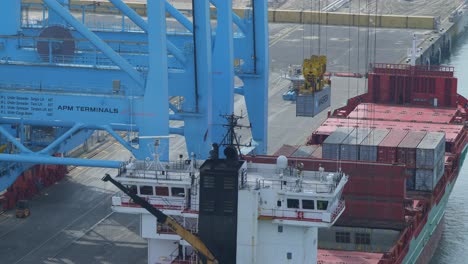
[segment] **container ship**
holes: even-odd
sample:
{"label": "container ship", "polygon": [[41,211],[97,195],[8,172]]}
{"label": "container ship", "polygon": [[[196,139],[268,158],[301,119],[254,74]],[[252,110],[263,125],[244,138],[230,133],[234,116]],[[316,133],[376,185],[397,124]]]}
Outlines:
{"label": "container ship", "polygon": [[[375,64],[368,75],[368,92],[350,99],[345,106],[335,110],[317,130],[313,131],[305,144],[301,146],[284,145],[273,155],[244,156],[240,159],[220,159],[218,154],[201,164],[193,158],[171,163],[130,161],[114,179],[128,190],[112,198],[113,211],[124,213],[142,214],[142,236],[148,239],[148,263],[200,263],[200,251],[166,223],[157,221],[144,208],[156,208],[181,225],[187,232],[200,238],[212,252],[203,256],[215,256],[220,263],[297,263],[346,264],[429,263],[442,235],[445,208],[468,151],[467,120],[468,100],[457,93],[457,80],[452,67],[390,64]],[[148,206],[141,206],[131,195],[142,197]],[[226,156],[236,156],[234,150],[226,152]]]}
{"label": "container ship", "polygon": [[[368,92],[350,99],[344,107],[335,110],[319,128],[312,133],[304,146],[283,145],[274,155],[283,155],[296,162],[302,162],[307,169],[322,166],[327,170],[339,168],[351,175],[342,196],[346,202],[346,210],[333,228],[318,230],[318,263],[428,263],[437,246],[443,230],[445,208],[467,153],[467,130],[466,114],[468,107],[468,100],[457,92],[457,82],[453,67],[420,65],[376,64],[368,75]],[[275,157],[254,157],[251,161],[271,163]]]}

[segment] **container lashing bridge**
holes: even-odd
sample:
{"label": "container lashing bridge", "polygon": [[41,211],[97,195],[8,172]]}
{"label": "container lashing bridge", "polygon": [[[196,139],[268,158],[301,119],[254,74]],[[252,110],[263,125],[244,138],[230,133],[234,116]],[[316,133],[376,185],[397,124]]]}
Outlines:
{"label": "container lashing bridge", "polygon": [[[252,141],[258,154],[265,153],[267,144],[268,46],[267,1],[254,0],[241,16],[233,13],[231,0],[193,0],[190,18],[164,0],[148,0],[146,20],[121,0],[109,0],[120,15],[104,15],[109,23],[92,24],[92,6],[84,6],[80,14],[71,12],[79,2],[64,0],[46,0],[24,4],[20,0],[0,1],[0,104],[0,145],[5,147],[0,155],[0,190],[7,189],[23,171],[36,164],[55,164],[117,168],[121,166],[121,161],[92,160],[52,156],[56,153],[66,153],[80,145],[96,131],[106,131],[138,159],[151,158],[150,147],[154,136],[164,137],[173,134],[186,137],[187,151],[202,159],[208,154],[212,142],[220,142],[224,134],[222,115],[234,113],[234,94],[244,95],[252,131]],[[169,157],[169,142],[167,138],[161,138],[160,145],[163,160]],[[242,86],[234,87],[236,76],[242,81]],[[215,17],[213,22],[210,4],[215,7]],[[179,98],[177,105],[169,98]]]}

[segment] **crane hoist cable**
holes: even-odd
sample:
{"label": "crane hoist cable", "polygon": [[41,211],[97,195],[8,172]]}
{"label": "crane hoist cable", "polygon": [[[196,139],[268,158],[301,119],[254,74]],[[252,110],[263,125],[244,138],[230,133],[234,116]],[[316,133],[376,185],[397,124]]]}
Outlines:
{"label": "crane hoist cable", "polygon": [[322,16],[321,7],[321,0],[319,0],[318,3],[318,54],[321,55],[321,25],[322,21],[321,20]]}

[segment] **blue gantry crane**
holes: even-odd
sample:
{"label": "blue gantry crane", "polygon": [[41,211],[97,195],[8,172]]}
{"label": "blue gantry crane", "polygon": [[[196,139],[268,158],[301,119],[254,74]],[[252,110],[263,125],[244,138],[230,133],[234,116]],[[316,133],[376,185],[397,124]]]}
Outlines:
{"label": "blue gantry crane", "polygon": [[[138,159],[152,158],[147,145],[153,143],[151,137],[175,134],[186,137],[187,150],[205,158],[212,142],[220,142],[224,133],[222,116],[234,112],[234,94],[244,95],[252,131],[252,141],[257,153],[265,153],[267,144],[268,46],[267,0],[254,0],[238,15],[233,12],[231,0],[193,0],[191,12],[183,12],[164,0],[148,0],[145,18],[121,0],[109,0],[112,4],[106,16],[95,16],[94,9],[102,3],[61,0],[26,1],[10,0],[0,2],[0,147],[0,191],[10,186],[22,172],[35,164],[59,164],[118,168],[121,161],[93,160],[51,156],[55,153],[65,153],[81,144],[95,131],[106,131]],[[161,139],[160,148],[167,158],[169,139]],[[242,86],[235,86],[235,77],[241,79]],[[181,121],[177,127],[170,125],[173,120]],[[137,137],[122,136],[122,132]]]}

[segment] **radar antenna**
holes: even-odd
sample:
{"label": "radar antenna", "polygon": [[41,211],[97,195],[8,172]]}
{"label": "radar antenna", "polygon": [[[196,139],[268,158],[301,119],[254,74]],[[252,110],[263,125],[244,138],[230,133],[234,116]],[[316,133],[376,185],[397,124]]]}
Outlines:
{"label": "radar antenna", "polygon": [[[248,147],[251,146],[251,143],[247,144],[241,144],[239,138],[236,133],[236,129],[247,128],[251,128],[251,123],[247,126],[239,124],[239,120],[245,117],[241,115],[236,115],[233,113],[228,115],[221,115],[221,117],[225,118],[227,122],[223,125],[227,130],[226,134],[219,145],[224,146],[225,148],[225,154],[229,154],[229,156],[234,155],[242,155],[240,148],[242,146]],[[235,151],[237,153],[231,153]]]}

